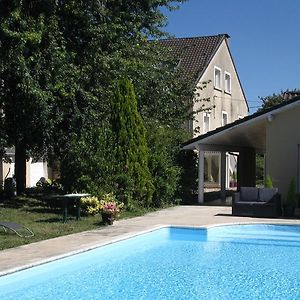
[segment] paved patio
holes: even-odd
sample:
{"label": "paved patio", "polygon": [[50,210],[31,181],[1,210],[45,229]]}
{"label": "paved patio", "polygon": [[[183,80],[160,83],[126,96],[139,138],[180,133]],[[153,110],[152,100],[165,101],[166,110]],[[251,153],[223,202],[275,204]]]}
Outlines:
{"label": "paved patio", "polygon": [[193,226],[193,227],[204,226],[210,226],[219,224],[240,223],[253,223],[300,224],[300,220],[284,219],[269,219],[231,216],[231,207],[219,206],[179,206],[150,213],[144,216],[124,220],[116,221],[114,225],[99,229],[65,236],[26,245],[19,247],[0,251],[0,275],[13,272],[22,269],[44,262],[49,261],[90,249],[135,235],[141,232],[148,231],[161,226],[170,225]]}

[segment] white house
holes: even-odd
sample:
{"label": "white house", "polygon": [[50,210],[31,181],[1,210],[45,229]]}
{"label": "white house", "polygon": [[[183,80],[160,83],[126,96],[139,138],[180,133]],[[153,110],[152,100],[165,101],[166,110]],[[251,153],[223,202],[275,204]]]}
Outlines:
{"label": "white house", "polygon": [[[187,127],[194,138],[217,128],[243,118],[248,115],[248,106],[244,92],[232,57],[229,47],[229,36],[225,34],[201,37],[181,38],[173,38],[160,41],[162,45],[170,49],[171,53],[178,59],[178,67],[186,74],[195,80],[195,88],[194,99],[192,108],[194,112],[199,111],[195,116],[194,120],[188,122]],[[222,154],[218,151],[210,151],[206,150],[204,154],[204,188],[220,188],[222,184],[229,188],[230,175],[236,172],[236,156],[227,152]],[[225,159],[227,167],[225,173],[221,174],[221,161]],[[209,82],[204,89],[203,82]],[[209,101],[198,101],[202,99],[209,99]],[[224,180],[220,180],[223,175]]]}

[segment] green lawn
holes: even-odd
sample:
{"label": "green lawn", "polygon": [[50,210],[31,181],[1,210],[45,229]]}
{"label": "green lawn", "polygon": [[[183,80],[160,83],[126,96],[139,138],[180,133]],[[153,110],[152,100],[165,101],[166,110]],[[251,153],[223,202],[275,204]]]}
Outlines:
{"label": "green lawn", "polygon": [[[0,226],[0,250],[14,247],[56,237],[102,227],[100,215],[83,217],[78,222],[71,213],[68,216],[68,223],[62,223],[62,208],[50,207],[49,203],[45,201],[33,198],[25,197],[19,197],[0,204],[0,221],[9,221],[24,225],[32,230],[35,235],[29,238],[22,238],[13,233],[4,232]],[[140,210],[142,211],[129,212],[124,211],[119,218],[126,218],[141,215],[147,212],[146,210]]]}

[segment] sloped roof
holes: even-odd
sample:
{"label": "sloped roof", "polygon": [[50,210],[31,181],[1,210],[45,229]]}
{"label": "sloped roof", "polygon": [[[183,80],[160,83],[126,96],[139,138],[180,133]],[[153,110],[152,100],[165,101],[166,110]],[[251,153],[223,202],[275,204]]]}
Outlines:
{"label": "sloped roof", "polygon": [[271,107],[257,112],[244,118],[215,129],[204,134],[189,140],[182,144],[183,149],[194,149],[198,143],[205,144],[240,146],[255,147],[255,144],[259,144],[260,148],[265,148],[264,144],[265,142],[265,124],[275,115],[284,111],[300,105],[300,96],[298,96]]}
{"label": "sloped roof", "polygon": [[200,77],[208,65],[221,43],[225,39],[230,37],[226,34],[218,34],[220,35],[198,37],[182,38],[178,38],[164,39],[159,41],[161,45],[168,48],[171,52],[178,60],[178,67],[182,68],[183,75],[191,76],[195,80]]}

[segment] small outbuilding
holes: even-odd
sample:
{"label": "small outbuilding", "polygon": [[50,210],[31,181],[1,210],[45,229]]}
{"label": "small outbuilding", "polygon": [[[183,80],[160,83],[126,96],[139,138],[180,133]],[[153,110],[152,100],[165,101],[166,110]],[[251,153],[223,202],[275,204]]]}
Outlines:
{"label": "small outbuilding", "polygon": [[300,97],[296,97],[270,108],[256,113],[214,130],[190,140],[185,143],[183,149],[193,149],[197,150],[199,155],[198,192],[198,202],[203,204],[204,196],[204,155],[205,151],[221,151],[221,197],[225,199],[226,165],[226,152],[233,152],[237,154],[238,160],[238,169],[237,173],[238,189],[242,186],[255,186],[256,182],[256,153],[265,154],[265,174],[271,176],[274,186],[279,188],[278,189],[284,200],[287,194],[289,183],[293,178],[297,183],[297,192],[300,193]]}

